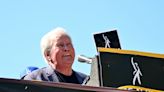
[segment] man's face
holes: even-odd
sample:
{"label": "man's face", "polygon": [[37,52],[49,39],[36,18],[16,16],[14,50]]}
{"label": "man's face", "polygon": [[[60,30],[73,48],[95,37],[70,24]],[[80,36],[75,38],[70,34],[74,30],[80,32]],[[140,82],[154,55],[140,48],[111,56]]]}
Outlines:
{"label": "man's face", "polygon": [[54,66],[56,66],[56,69],[64,68],[68,67],[71,68],[74,61],[75,55],[75,53],[74,48],[70,39],[68,36],[58,36],[54,41],[52,48],[50,52],[50,57],[52,61]]}

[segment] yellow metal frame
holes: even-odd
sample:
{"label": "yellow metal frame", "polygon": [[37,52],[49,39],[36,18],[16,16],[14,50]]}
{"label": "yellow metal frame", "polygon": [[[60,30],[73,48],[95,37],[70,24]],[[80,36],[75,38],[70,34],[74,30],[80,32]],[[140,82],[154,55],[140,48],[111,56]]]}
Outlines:
{"label": "yellow metal frame", "polygon": [[100,52],[108,52],[122,54],[127,54],[138,55],[150,57],[161,58],[163,58],[164,60],[164,54],[160,54],[147,52],[135,51],[130,50],[126,50],[111,48],[103,48],[99,47],[98,50]]}
{"label": "yellow metal frame", "polygon": [[140,92],[146,91],[144,92],[164,92],[164,91],[160,90],[152,89],[143,87],[130,85],[128,85],[124,86],[118,87],[118,89],[128,90],[132,90]]}

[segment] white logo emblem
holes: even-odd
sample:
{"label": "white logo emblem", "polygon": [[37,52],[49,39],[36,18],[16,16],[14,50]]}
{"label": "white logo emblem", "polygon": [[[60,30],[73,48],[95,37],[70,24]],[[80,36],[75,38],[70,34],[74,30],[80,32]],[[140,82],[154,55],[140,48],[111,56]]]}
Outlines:
{"label": "white logo emblem", "polygon": [[108,37],[103,34],[102,33],[103,38],[105,41],[105,48],[110,48],[110,42],[108,38]]}
{"label": "white logo emblem", "polygon": [[140,85],[141,85],[140,75],[141,77],[142,75],[142,74],[138,65],[138,63],[134,62],[133,56],[131,59],[131,63],[134,69],[133,76],[134,74],[133,80],[133,84],[134,86],[137,80]]}

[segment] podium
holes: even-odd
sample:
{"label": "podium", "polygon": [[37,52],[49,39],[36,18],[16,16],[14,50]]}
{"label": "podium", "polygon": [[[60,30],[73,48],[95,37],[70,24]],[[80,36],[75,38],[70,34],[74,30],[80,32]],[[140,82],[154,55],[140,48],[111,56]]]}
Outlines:
{"label": "podium", "polygon": [[[147,88],[147,90],[152,90],[147,92],[161,92],[161,90],[164,90],[164,54],[160,54],[144,52],[139,51],[125,50],[110,48],[98,48],[98,55],[97,57],[93,59],[92,66],[92,68],[90,76],[91,77],[87,84],[86,85],[107,87],[122,88],[124,87],[128,89],[128,87],[134,88],[137,89],[137,87],[143,89]],[[151,91],[154,89],[156,91]]]}
{"label": "podium", "polygon": [[120,90],[115,88],[107,87],[99,87],[87,86],[83,86],[78,84],[62,83],[45,82],[41,81],[32,81],[24,80],[12,79],[0,78],[0,92],[128,92],[130,91]]}

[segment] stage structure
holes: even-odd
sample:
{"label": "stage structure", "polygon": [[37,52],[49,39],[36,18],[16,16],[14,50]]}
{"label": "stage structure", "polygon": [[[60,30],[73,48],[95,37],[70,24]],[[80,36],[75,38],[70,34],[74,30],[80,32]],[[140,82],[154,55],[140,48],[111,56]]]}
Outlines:
{"label": "stage structure", "polygon": [[82,85],[77,84],[63,83],[44,82],[42,81],[32,81],[17,79],[0,78],[0,92],[137,92],[164,92],[164,54],[160,54],[147,52],[138,51],[126,50],[122,50],[118,36],[117,30],[111,30],[109,31],[101,32],[93,34],[95,45],[97,52],[93,58],[89,58],[82,55],[81,56],[80,55],[78,60],[82,62],[87,62],[85,63],[91,64],[91,71],[90,76],[86,78],[86,79]]}

